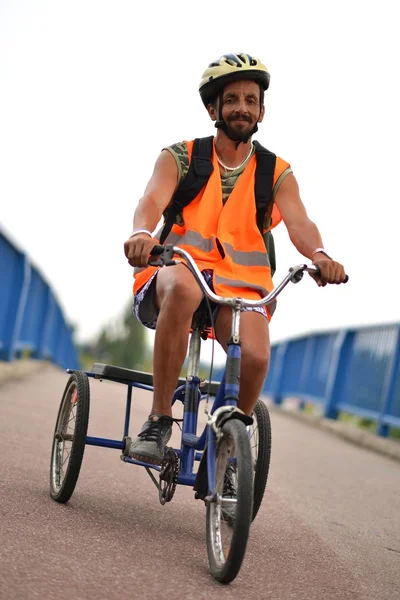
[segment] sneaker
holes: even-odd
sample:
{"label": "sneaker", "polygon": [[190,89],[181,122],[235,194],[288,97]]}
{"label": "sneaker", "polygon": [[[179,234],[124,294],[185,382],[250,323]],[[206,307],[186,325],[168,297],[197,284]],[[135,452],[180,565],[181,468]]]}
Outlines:
{"label": "sneaker", "polygon": [[130,448],[129,456],[134,459],[153,464],[161,464],[164,454],[164,450],[172,434],[172,430],[173,418],[166,415],[150,415],[148,420],[143,425],[141,431],[136,438],[132,442]]}
{"label": "sneaker", "polygon": [[[237,475],[236,466],[230,462],[229,463],[226,469],[224,480],[223,493],[222,492],[223,499],[237,500]],[[223,503],[222,516],[225,521],[232,526],[235,520],[236,510],[236,502],[231,502],[227,503]]]}

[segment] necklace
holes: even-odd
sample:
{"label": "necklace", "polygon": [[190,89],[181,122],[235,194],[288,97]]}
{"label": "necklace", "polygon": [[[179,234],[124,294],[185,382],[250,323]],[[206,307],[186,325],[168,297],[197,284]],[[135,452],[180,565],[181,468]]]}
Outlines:
{"label": "necklace", "polygon": [[238,166],[234,167],[229,167],[224,164],[221,160],[217,153],[216,154],[217,160],[219,164],[223,167],[225,171],[230,172],[236,171],[244,165],[250,157],[252,153],[253,149],[253,145],[251,144],[250,150],[247,156],[246,157]]}

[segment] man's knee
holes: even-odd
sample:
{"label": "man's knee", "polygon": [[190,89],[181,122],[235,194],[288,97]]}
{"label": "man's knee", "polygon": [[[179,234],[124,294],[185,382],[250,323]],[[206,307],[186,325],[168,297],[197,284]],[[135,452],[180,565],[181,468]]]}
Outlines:
{"label": "man's knee", "polygon": [[160,309],[162,305],[169,306],[178,306],[181,313],[193,313],[199,305],[202,299],[202,293],[193,276],[187,268],[180,265],[173,267],[168,267],[160,271],[157,277],[156,296],[156,303]]}
{"label": "man's knee", "polygon": [[267,375],[270,358],[270,347],[268,323],[264,316],[254,312],[243,313],[243,335],[241,335],[242,343],[242,360],[247,369],[257,377],[258,373],[263,376]]}
{"label": "man's knee", "polygon": [[268,346],[255,344],[249,345],[242,345],[242,364],[244,368],[254,374],[255,378],[259,375],[265,377],[268,371],[270,359],[270,350]]}

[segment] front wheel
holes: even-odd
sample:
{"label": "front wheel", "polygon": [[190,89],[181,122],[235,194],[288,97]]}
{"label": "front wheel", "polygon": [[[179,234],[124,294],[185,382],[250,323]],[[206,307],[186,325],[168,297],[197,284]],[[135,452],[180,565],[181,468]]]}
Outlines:
{"label": "front wheel", "polygon": [[262,400],[258,399],[253,411],[253,424],[248,427],[251,450],[253,459],[254,479],[254,496],[252,520],[254,520],[258,512],[262,502],[266,486],[269,471],[271,452],[271,425],[269,413],[267,406]]}
{"label": "front wheel", "polygon": [[215,493],[211,500],[207,502],[206,529],[208,558],[212,576],[217,580],[223,583],[229,583],[237,576],[243,560],[246,548],[252,516],[253,498],[253,472],[251,452],[248,433],[243,422],[231,418],[222,427],[222,436],[217,443],[216,448],[215,479]]}
{"label": "front wheel", "polygon": [[54,433],[51,457],[50,476],[50,496],[59,503],[64,503],[68,501],[74,491],[80,470],[85,447],[89,416],[90,394],[89,383],[87,375],[80,371],[75,371],[68,380],[61,402]]}

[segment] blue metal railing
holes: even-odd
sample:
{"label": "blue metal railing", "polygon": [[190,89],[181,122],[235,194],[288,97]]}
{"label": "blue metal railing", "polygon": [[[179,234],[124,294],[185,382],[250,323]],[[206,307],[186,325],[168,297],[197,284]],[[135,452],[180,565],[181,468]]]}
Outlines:
{"label": "blue metal railing", "polygon": [[400,324],[394,324],[336,331],[311,335],[279,343],[272,346],[270,370],[262,392],[271,396],[274,404],[280,404],[285,398],[292,397],[299,399],[301,403],[310,402],[321,406],[324,416],[335,419],[341,411],[377,421],[377,434],[387,437],[390,426],[400,427]]}
{"label": "blue metal railing", "polygon": [[[272,345],[269,372],[263,388],[263,394],[269,396],[277,406],[287,398],[294,398],[298,400],[300,410],[308,403],[317,404],[326,418],[336,419],[343,412],[376,421],[378,435],[387,436],[391,426],[400,428],[400,324],[383,325],[330,331],[291,339]],[[224,370],[220,368],[214,371],[213,379],[220,381]]]}
{"label": "blue metal railing", "polygon": [[[300,399],[300,406],[306,402],[318,404],[327,418],[336,418],[340,412],[346,412],[377,421],[377,434],[387,436],[391,426],[400,427],[400,324],[338,330],[301,337],[272,345],[269,373],[262,392],[270,396],[275,404],[280,404],[285,398],[294,397]],[[79,368],[79,357],[73,341],[72,330],[66,322],[61,308],[53,292],[40,273],[27,257],[0,228],[0,360],[11,361],[27,349],[33,358],[48,359],[63,368]],[[217,381],[222,373],[217,371],[214,376]]]}
{"label": "blue metal railing", "polygon": [[20,356],[25,351],[29,351],[29,355],[34,358],[50,360],[63,368],[79,368],[79,360],[77,350],[74,344],[71,327],[66,323],[62,310],[53,292],[36,267],[32,265],[28,258],[10,239],[0,228],[0,360],[11,361]]}

